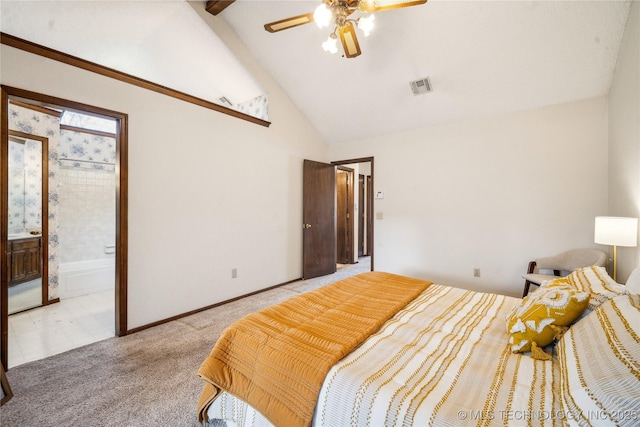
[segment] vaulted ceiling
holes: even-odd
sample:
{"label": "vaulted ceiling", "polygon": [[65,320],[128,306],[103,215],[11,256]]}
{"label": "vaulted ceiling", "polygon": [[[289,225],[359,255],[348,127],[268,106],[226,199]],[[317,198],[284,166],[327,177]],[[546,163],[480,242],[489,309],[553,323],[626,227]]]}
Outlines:
{"label": "vaulted ceiling", "polygon": [[[427,4],[377,13],[373,32],[367,38],[357,29],[362,55],[349,59],[323,52],[321,45],[331,31],[311,23],[275,33],[265,31],[263,24],[313,11],[320,1],[249,1],[237,0],[218,15],[229,23],[260,63],[278,82],[329,143],[334,143],[428,126],[483,117],[578,100],[608,94],[630,6],[629,1],[537,1],[429,0]],[[434,92],[413,96],[408,82],[429,76]]]}
{"label": "vaulted ceiling", "polygon": [[[324,52],[321,46],[333,29],[320,29],[312,23],[274,33],[266,32],[263,24],[314,11],[320,0],[236,0],[214,18],[224,20],[330,144],[447,123],[462,121],[600,96],[608,93],[630,6],[630,0],[596,0],[488,1],[429,0],[426,4],[376,13],[375,28],[368,38],[356,29],[362,54],[350,59]],[[193,1],[190,6],[179,0],[113,2],[108,0],[44,1],[1,1],[0,31],[110,66],[206,99],[215,99],[225,95],[238,102],[263,90],[191,8],[204,8],[206,1]],[[408,82],[428,77],[434,91],[414,97]]]}

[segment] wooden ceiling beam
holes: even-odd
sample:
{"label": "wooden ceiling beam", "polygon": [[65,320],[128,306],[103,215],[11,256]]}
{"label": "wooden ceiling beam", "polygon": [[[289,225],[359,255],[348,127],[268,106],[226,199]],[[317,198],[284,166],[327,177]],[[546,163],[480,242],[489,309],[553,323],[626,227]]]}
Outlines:
{"label": "wooden ceiling beam", "polygon": [[210,0],[206,2],[205,10],[213,15],[217,15],[236,0]]}

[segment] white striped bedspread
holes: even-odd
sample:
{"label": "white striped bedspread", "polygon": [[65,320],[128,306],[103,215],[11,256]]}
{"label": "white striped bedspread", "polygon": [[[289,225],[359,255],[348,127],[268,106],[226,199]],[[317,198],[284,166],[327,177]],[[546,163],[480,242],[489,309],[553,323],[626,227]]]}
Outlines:
{"label": "white striped bedspread", "polygon": [[[327,375],[320,393],[313,422],[314,426],[489,426],[563,425],[558,391],[558,361],[542,361],[511,353],[504,319],[521,300],[505,296],[470,291],[434,284],[393,317],[376,333],[332,368]],[[209,408],[209,420],[224,420],[230,425],[258,427],[271,425],[265,418],[243,402],[224,392]]]}

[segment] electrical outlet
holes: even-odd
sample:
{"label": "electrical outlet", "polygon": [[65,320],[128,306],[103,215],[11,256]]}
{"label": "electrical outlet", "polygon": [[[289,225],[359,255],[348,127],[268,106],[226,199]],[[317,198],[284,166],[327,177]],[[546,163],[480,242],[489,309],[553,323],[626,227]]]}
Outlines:
{"label": "electrical outlet", "polygon": [[231,271],[231,277],[233,278],[237,278],[237,268],[233,268]]}
{"label": "electrical outlet", "polygon": [[481,276],[480,269],[481,268],[475,268],[474,267],[473,272],[474,277],[479,277]]}

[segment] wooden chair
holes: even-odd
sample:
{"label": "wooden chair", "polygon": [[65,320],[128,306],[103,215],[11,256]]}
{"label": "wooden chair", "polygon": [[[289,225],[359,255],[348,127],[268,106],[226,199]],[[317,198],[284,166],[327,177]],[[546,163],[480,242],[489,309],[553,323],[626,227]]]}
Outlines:
{"label": "wooden chair", "polygon": [[11,389],[7,378],[5,372],[3,365],[0,362],[0,384],[2,389],[3,395],[0,401],[0,406],[4,405],[7,402],[14,396]]}
{"label": "wooden chair", "polygon": [[523,292],[523,298],[527,296],[531,284],[539,286],[545,281],[565,276],[569,274],[576,269],[593,265],[598,266],[605,266],[607,254],[602,251],[594,249],[573,249],[551,257],[540,258],[529,262],[527,273],[522,276],[525,280]]}

